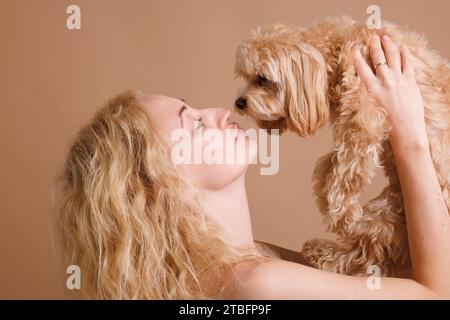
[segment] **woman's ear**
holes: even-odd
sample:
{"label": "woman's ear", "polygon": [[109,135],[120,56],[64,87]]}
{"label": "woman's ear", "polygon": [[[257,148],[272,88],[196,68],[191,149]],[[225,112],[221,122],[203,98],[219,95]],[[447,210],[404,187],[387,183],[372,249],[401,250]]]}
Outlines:
{"label": "woman's ear", "polygon": [[329,117],[329,104],[327,96],[327,91],[328,87],[327,78],[326,64],[321,53],[311,45],[302,42],[292,48],[287,56],[288,60],[283,63],[286,70],[283,70],[285,78],[285,102],[287,127],[301,136],[305,136],[314,134],[316,130],[325,125]]}

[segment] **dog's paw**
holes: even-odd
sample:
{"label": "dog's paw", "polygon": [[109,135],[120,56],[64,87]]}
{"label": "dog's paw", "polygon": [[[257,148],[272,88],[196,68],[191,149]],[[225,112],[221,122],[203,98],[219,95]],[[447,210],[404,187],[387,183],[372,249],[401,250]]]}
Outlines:
{"label": "dog's paw", "polygon": [[316,268],[323,269],[321,266],[329,253],[327,252],[331,241],[322,239],[313,239],[305,242],[302,249],[302,253],[306,259],[312,266]]}
{"label": "dog's paw", "polygon": [[337,273],[348,274],[357,274],[355,266],[351,260],[352,255],[346,247],[342,244],[331,240],[319,239],[313,239],[305,242],[302,251],[302,253],[307,261],[314,267],[323,270]]}

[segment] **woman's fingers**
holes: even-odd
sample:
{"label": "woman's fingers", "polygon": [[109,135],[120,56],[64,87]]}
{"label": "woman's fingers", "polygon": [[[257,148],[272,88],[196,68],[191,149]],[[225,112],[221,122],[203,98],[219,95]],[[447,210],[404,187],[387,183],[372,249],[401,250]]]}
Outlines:
{"label": "woman's fingers", "polygon": [[414,63],[412,55],[409,49],[406,45],[401,45],[400,49],[402,61],[402,71],[404,76],[413,78],[414,80]]}
{"label": "woman's fingers", "polygon": [[375,75],[370,67],[366,62],[362,56],[361,52],[358,45],[353,45],[351,49],[352,55],[356,70],[359,76],[360,77],[367,88],[371,88],[376,83],[377,79]]}
{"label": "woman's fingers", "polygon": [[395,44],[393,42],[387,35],[383,35],[382,38],[382,43],[386,60],[388,64],[389,68],[393,70],[399,74],[401,73],[401,62],[399,50]]}
{"label": "woman's fingers", "polygon": [[388,67],[386,58],[381,44],[380,37],[377,35],[372,35],[370,42],[370,53],[373,64],[376,70],[375,70],[377,75],[387,76],[387,72],[389,69]]}

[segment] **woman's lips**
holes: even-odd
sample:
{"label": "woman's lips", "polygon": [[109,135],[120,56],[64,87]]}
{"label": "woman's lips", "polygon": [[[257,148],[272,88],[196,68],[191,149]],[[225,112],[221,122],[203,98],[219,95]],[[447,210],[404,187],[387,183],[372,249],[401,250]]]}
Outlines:
{"label": "woman's lips", "polygon": [[242,129],[238,123],[236,122],[230,122],[230,125],[232,129]]}

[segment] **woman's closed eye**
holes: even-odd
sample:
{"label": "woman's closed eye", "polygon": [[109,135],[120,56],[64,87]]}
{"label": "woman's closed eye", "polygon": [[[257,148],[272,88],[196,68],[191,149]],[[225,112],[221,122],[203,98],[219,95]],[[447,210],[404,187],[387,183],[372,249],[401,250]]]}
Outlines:
{"label": "woman's closed eye", "polygon": [[198,118],[200,119],[195,120],[194,127],[195,130],[197,130],[203,127],[203,123],[202,118]]}

